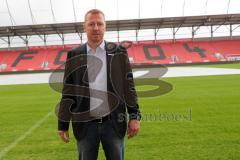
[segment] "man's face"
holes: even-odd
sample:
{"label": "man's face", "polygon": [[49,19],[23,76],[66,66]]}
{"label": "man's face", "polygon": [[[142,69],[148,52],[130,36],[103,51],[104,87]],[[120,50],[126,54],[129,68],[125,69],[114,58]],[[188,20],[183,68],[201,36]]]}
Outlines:
{"label": "man's face", "polygon": [[84,25],[84,30],[87,34],[88,40],[90,43],[99,43],[103,40],[105,29],[106,31],[106,25],[104,17],[102,14],[91,14],[91,13],[86,16],[86,17]]}

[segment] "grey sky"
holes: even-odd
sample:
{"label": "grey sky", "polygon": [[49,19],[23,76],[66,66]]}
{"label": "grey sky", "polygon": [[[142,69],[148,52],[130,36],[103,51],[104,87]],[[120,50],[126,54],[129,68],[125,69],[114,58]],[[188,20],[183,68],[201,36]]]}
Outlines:
{"label": "grey sky", "polygon": [[[171,0],[0,0],[0,26],[8,26],[15,25],[38,24],[53,23],[72,22],[76,21],[79,22],[83,21],[83,16],[86,11],[93,8],[98,8],[102,10],[106,13],[106,20],[123,19],[129,19],[142,18],[165,17],[183,16],[196,15],[215,14],[219,14],[232,13],[240,13],[240,0]],[[52,4],[53,13],[51,9],[51,4]],[[229,10],[228,7],[228,2],[229,4]],[[12,22],[11,19],[11,15],[12,17]]]}
{"label": "grey sky", "polygon": [[[126,19],[165,17],[172,17],[183,16],[200,15],[227,14],[240,13],[240,0],[0,0],[0,26],[24,25],[39,24],[74,22],[82,22],[84,15],[89,9],[96,8],[101,9],[105,14],[107,20]],[[154,38],[153,30],[140,30],[138,40],[153,40]],[[129,40],[136,41],[135,31],[122,31],[120,34],[120,41],[125,40]],[[160,29],[157,36],[157,39],[172,39],[172,29]],[[175,38],[191,38],[191,28],[180,28]],[[68,34],[65,38],[65,44],[80,43],[79,38],[76,34]],[[220,26],[214,34],[214,36],[228,36],[229,26]],[[210,35],[210,31],[209,27],[201,27],[197,32],[196,37],[207,37]],[[61,41],[58,35],[48,35],[48,45],[57,44],[61,44]],[[29,45],[43,45],[42,40],[37,36],[32,36],[29,40]],[[107,32],[104,39],[111,41],[117,41],[116,37],[116,32]],[[22,40],[15,36],[11,41],[14,46],[20,46],[24,45]],[[240,35],[240,27],[233,31],[233,35]],[[4,41],[0,40],[0,47],[7,47],[7,45]],[[86,40],[86,35],[83,35],[83,39]]]}

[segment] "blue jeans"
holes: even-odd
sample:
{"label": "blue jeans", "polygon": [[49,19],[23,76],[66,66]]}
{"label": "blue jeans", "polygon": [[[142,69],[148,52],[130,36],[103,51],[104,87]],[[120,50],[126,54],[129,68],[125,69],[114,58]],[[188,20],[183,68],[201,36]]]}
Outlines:
{"label": "blue jeans", "polygon": [[87,127],[87,132],[85,137],[79,141],[77,141],[78,150],[79,156],[79,160],[97,160],[99,147],[100,142],[101,142],[106,158],[106,160],[124,160],[124,138],[119,138],[114,129],[114,127],[111,120],[109,120],[102,123],[94,122],[88,122]]}

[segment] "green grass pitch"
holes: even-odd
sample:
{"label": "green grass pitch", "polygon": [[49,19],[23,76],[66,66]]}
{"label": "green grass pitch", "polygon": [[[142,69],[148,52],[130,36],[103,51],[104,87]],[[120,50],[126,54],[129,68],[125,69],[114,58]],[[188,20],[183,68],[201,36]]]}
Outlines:
{"label": "green grass pitch", "polygon": [[[240,99],[240,75],[225,75],[223,76],[210,76],[167,78],[162,79],[173,85],[173,90],[169,93],[158,97],[148,98],[139,98],[139,102],[143,116],[140,132],[138,136],[130,140],[126,139],[125,148],[125,159],[128,160],[229,160],[240,160]],[[0,158],[4,153],[2,160],[77,160],[77,150],[74,138],[71,131],[71,140],[69,144],[64,144],[57,135],[57,128],[56,117],[53,112],[55,106],[59,100],[60,94],[50,89],[47,84],[37,84],[32,85],[14,85],[0,86]],[[37,123],[50,112],[53,113],[27,134],[26,133],[29,129]],[[137,87],[138,90],[147,90],[148,87],[153,88],[152,86]],[[100,160],[104,159],[102,148],[99,155]],[[4,152],[15,141],[15,145],[10,148],[9,152]],[[26,137],[18,139],[25,134]]]}

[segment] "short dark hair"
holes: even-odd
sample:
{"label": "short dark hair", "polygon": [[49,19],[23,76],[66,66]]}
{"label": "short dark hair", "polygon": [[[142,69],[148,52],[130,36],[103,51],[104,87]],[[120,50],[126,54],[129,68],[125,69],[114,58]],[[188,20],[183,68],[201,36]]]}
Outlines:
{"label": "short dark hair", "polygon": [[102,14],[105,20],[105,15],[101,10],[97,9],[92,9],[90,10],[85,14],[84,21],[86,21],[86,18],[88,14]]}

